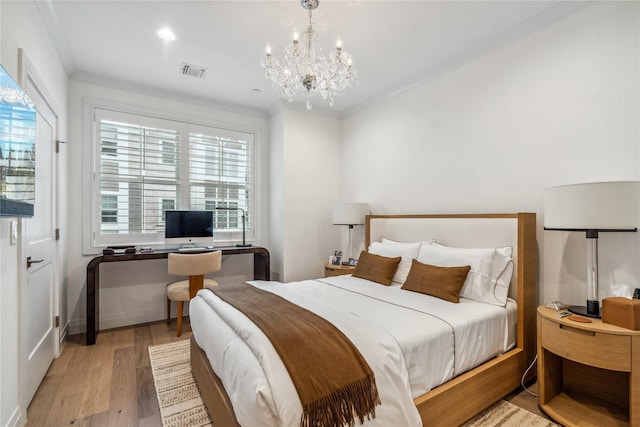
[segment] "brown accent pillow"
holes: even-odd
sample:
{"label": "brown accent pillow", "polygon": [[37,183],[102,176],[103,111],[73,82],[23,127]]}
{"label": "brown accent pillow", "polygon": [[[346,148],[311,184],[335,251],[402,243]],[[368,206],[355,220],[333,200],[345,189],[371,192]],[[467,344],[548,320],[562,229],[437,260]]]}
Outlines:
{"label": "brown accent pillow", "polygon": [[455,303],[459,303],[459,294],[465,282],[467,275],[470,270],[470,266],[442,267],[425,264],[413,259],[411,268],[402,289],[421,293],[437,297]]}
{"label": "brown accent pillow", "polygon": [[357,277],[380,283],[387,286],[391,284],[395,273],[402,258],[400,257],[391,258],[362,251],[360,254],[356,267],[352,274],[353,277]]}

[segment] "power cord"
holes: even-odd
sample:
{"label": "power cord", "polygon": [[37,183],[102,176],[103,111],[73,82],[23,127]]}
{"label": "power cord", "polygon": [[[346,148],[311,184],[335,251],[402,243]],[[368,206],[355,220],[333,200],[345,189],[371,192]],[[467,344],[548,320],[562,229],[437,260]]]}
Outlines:
{"label": "power cord", "polygon": [[531,395],[537,398],[538,394],[531,391],[525,386],[524,381],[524,380],[528,373],[535,364],[536,364],[537,360],[537,354],[536,354],[533,361],[525,371],[521,379],[521,385],[524,390]]}
{"label": "power cord", "polygon": [[[521,385],[524,390],[532,396],[536,397],[539,395],[531,391],[524,385],[524,380],[528,373],[533,367],[537,361],[537,353],[533,360],[523,374],[521,380]],[[559,301],[553,301],[545,303],[545,307],[553,309],[559,311],[565,309],[567,306]]]}

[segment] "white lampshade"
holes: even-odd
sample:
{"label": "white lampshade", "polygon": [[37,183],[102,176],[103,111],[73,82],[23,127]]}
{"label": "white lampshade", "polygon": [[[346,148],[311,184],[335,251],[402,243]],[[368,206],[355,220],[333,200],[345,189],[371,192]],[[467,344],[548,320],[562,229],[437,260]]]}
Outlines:
{"label": "white lampshade", "polygon": [[628,231],[636,229],[640,222],[640,181],[616,181],[612,182],[602,182],[568,185],[546,188],[544,192],[544,229],[574,230],[578,231],[589,230],[620,230]]}
{"label": "white lampshade", "polygon": [[333,225],[362,225],[365,221],[365,215],[369,214],[369,203],[343,203],[334,205],[333,210]]}

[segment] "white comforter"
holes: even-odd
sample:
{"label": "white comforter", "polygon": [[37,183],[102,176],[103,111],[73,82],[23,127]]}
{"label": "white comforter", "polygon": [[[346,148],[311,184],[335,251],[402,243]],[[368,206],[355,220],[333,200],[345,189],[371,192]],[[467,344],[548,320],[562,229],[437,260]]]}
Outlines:
{"label": "white comforter", "polygon": [[[255,286],[275,293],[326,318],[339,328],[358,348],[374,371],[382,403],[376,410],[376,418],[364,424],[368,426],[386,426],[393,425],[414,426],[421,425],[420,417],[413,403],[413,398],[425,393],[432,388],[502,352],[511,344],[507,324],[507,309],[466,300],[456,304],[347,276],[283,284],[276,282],[249,282]],[[218,298],[210,291],[202,290],[190,304],[191,325],[196,342],[207,354],[214,371],[220,378],[231,399],[239,422],[244,426],[299,426],[302,409],[298,396],[285,368],[269,341],[259,329],[241,313]]]}

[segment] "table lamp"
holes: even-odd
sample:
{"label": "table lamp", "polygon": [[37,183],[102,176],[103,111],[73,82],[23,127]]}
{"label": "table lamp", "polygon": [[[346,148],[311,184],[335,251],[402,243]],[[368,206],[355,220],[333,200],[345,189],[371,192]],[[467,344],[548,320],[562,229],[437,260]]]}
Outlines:
{"label": "table lamp", "polygon": [[598,233],[603,232],[636,232],[640,216],[640,181],[617,181],[609,182],[584,183],[546,188],[544,192],[544,230],[575,231],[585,232],[587,241],[587,297],[586,306],[569,306],[569,311],[582,315],[596,318],[600,318],[600,307],[598,291]]}
{"label": "table lamp", "polygon": [[352,238],[353,225],[363,225],[365,222],[365,217],[369,212],[369,203],[340,203],[333,206],[333,225],[349,225],[349,245],[348,250],[349,262],[343,262],[343,264],[350,265],[354,264]]}
{"label": "table lamp", "polygon": [[251,247],[252,245],[246,243],[245,232],[245,221],[246,223],[245,215],[245,211],[243,208],[237,207],[217,207],[214,209],[218,210],[229,211],[241,211],[242,223],[242,243],[239,243],[235,245],[238,247]]}

